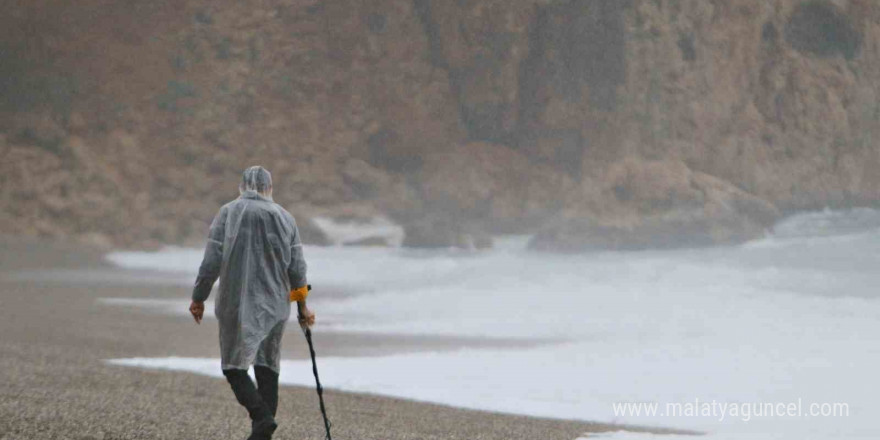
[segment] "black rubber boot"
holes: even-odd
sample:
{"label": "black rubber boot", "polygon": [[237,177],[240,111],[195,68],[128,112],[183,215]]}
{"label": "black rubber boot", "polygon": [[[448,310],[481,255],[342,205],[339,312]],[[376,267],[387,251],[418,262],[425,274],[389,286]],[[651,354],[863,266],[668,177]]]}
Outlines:
{"label": "black rubber boot", "polygon": [[252,421],[252,432],[247,440],[269,440],[277,427],[277,424],[270,409],[262,399],[253,382],[248,375],[246,370],[234,369],[223,370],[224,375],[229,383],[239,403],[246,408]]}
{"label": "black rubber boot", "polygon": [[254,370],[259,394],[273,416],[277,415],[278,397],[279,374],[267,367],[263,366],[255,365]]}

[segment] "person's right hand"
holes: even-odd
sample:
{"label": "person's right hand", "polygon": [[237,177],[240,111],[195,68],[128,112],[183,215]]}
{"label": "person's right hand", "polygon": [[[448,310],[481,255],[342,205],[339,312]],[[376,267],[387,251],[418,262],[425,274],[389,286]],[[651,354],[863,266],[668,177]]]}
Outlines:
{"label": "person's right hand", "polygon": [[315,322],[315,315],[307,306],[303,304],[298,307],[298,320],[301,327],[304,330],[311,328]]}

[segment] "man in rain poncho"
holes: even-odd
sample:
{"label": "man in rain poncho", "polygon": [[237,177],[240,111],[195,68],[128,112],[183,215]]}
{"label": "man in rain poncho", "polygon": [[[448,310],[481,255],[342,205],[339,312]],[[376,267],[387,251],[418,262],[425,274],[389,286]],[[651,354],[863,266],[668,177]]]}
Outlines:
{"label": "man in rain poncho", "polygon": [[[198,324],[202,319],[205,301],[218,277],[220,282],[215,301],[215,312],[219,325],[222,369],[239,403],[246,408],[252,421],[252,432],[248,440],[269,440],[277,425],[274,419],[278,401],[278,380],[281,340],[290,311],[292,301],[297,301],[300,326],[312,326],[315,317],[306,306],[308,291],[301,239],[294,218],[273,200],[271,174],[263,167],[253,166],[244,171],[239,189],[240,197],[223,206],[212,222],[204,256],[194,288],[190,311]],[[253,383],[246,372],[253,364],[257,385]]]}

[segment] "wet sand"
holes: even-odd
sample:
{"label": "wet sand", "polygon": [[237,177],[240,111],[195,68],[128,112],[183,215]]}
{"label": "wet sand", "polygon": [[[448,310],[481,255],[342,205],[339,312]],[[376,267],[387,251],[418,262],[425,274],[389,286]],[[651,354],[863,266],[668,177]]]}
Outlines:
{"label": "wet sand", "polygon": [[[166,299],[181,300],[185,308],[189,289],[150,280],[149,276],[111,267],[102,261],[102,251],[78,245],[38,240],[0,237],[0,439],[246,439],[249,426],[245,411],[237,403],[224,380],[186,373],[147,370],[109,365],[102,361],[109,358],[174,356],[219,357],[216,322],[210,318],[197,327],[189,317],[158,314],[136,308],[102,304],[99,298]],[[609,425],[505,415],[347,392],[327,391],[325,395],[336,439],[574,439],[586,433],[620,429]],[[493,346],[518,345],[516,341],[321,333],[318,326],[314,337],[320,356],[366,356],[418,350],[439,350],[470,346]],[[283,386],[281,391],[276,439],[323,439],[323,427],[313,388]],[[283,347],[284,358],[306,358],[309,354],[297,329],[290,325]]]}

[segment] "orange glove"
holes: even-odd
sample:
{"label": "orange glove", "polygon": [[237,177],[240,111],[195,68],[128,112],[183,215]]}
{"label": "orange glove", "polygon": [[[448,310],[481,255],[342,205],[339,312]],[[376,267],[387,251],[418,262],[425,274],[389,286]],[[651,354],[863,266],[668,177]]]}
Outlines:
{"label": "orange glove", "polygon": [[290,291],[290,302],[295,302],[304,301],[308,295],[311,288],[310,285],[304,285],[304,286],[294,289]]}

